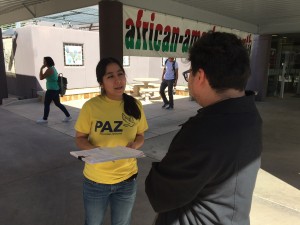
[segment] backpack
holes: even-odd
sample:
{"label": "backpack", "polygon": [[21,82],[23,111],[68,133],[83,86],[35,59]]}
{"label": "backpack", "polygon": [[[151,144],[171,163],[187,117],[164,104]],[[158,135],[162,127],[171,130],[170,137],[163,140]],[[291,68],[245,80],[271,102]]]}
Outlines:
{"label": "backpack", "polygon": [[[174,79],[176,77],[175,70],[175,66],[176,60],[173,60],[172,67],[173,67],[174,75]],[[165,66],[168,60],[167,58],[165,61]]]}
{"label": "backpack", "polygon": [[67,89],[67,82],[68,84],[67,78],[63,77],[63,75],[64,74],[60,73],[58,75],[58,80],[57,80],[59,88],[59,93],[62,98],[65,94]]}

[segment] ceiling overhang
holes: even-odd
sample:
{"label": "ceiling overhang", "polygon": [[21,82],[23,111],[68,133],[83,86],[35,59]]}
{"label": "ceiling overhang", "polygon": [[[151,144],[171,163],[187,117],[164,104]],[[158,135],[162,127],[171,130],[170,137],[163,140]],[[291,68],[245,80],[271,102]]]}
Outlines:
{"label": "ceiling overhang", "polygon": [[[300,33],[300,1],[296,0],[289,0],[285,1],[277,0],[268,1],[254,0],[226,0],[222,1],[200,0],[150,0],[120,0],[123,4],[141,8],[193,20],[226,27],[257,34],[288,33]],[[0,2],[0,25],[12,23],[72,10],[99,4],[99,0],[11,0]]]}

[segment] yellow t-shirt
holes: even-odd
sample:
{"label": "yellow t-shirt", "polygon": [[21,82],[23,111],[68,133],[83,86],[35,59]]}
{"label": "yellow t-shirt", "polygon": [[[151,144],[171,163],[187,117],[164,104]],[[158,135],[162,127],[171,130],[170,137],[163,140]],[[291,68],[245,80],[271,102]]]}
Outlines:
{"label": "yellow t-shirt", "polygon": [[[112,100],[104,96],[98,96],[91,99],[84,104],[81,110],[75,126],[75,130],[82,133],[88,134],[90,143],[96,146],[105,147],[126,146],[129,142],[133,142],[135,140],[136,134],[142,133],[148,129],[148,125],[146,119],[141,103],[138,100],[138,104],[141,111],[141,119],[137,120],[133,117],[127,115],[124,111],[124,105],[123,101]],[[85,163],[84,171],[83,172],[84,176],[93,181],[98,183],[111,184],[115,184],[127,179],[138,172],[137,163],[136,158],[132,158],[128,159],[124,159],[95,164],[91,164]]]}

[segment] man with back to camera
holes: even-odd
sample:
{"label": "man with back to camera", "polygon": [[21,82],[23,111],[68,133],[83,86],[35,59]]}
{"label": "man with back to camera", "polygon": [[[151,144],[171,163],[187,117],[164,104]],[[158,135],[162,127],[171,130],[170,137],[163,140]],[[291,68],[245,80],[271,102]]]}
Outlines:
{"label": "man with back to camera", "polygon": [[[164,103],[162,107],[163,108],[170,110],[172,110],[174,107],[173,92],[173,88],[176,87],[178,78],[178,64],[173,57],[169,57],[165,62],[165,66],[163,70],[161,86],[160,87],[160,94],[162,98]],[[166,97],[165,92],[166,87],[168,87],[168,91],[169,101]]]}
{"label": "man with back to camera", "polygon": [[189,51],[189,60],[191,64],[191,69],[182,73],[188,82],[190,94],[202,108],[198,110],[197,114],[187,120],[171,142],[168,152],[161,162],[154,162],[145,182],[147,195],[153,208],[158,214],[154,224],[159,225],[250,225],[249,215],[251,207],[252,197],[257,175],[260,165],[262,146],[262,121],[254,101],[253,92],[244,90],[250,74],[250,67],[248,54],[241,41],[233,34],[217,32],[213,33],[209,32],[196,41]]}

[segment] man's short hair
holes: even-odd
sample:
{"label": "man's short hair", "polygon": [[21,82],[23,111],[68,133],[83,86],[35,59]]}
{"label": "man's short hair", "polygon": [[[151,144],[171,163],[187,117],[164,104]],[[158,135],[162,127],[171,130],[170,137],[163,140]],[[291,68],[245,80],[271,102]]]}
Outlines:
{"label": "man's short hair", "polygon": [[236,35],[228,33],[218,32],[208,32],[195,42],[189,51],[189,59],[193,73],[194,75],[200,68],[204,70],[211,87],[218,92],[221,92],[228,89],[244,90],[248,79],[250,75],[250,62],[248,53],[241,40]]}

